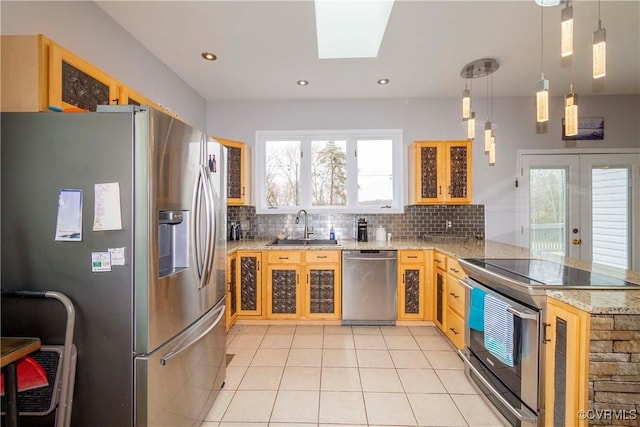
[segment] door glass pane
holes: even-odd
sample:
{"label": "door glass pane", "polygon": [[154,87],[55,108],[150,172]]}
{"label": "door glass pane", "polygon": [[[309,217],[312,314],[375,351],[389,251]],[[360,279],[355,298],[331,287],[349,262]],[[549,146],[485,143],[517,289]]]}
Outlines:
{"label": "door glass pane", "polygon": [[311,168],[312,206],[342,206],[346,205],[346,187],[347,183],[346,160],[346,140],[320,140],[311,142]]}
{"label": "door glass pane", "polygon": [[592,173],[592,258],[593,262],[624,268],[629,268],[629,197],[628,186],[629,172],[627,168],[593,168]]}
{"label": "door glass pane", "polygon": [[530,168],[530,249],[533,253],[540,252],[566,255],[566,234],[567,202],[566,186],[567,173],[566,169],[538,169]]}
{"label": "door glass pane", "polygon": [[300,141],[274,141],[265,141],[266,200],[266,204],[270,208],[289,206],[299,206],[301,203],[300,184],[300,162],[301,158],[300,151]]}
{"label": "door glass pane", "polygon": [[393,200],[393,159],[392,140],[387,139],[383,140],[357,140],[357,168],[358,172],[357,176],[358,196],[357,201],[358,205],[380,205],[384,206],[391,205]]}

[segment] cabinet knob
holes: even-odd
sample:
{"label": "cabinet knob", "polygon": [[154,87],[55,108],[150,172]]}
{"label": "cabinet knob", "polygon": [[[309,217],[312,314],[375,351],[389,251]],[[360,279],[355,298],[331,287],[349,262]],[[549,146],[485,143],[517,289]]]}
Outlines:
{"label": "cabinet knob", "polygon": [[449,328],[451,332],[455,335],[459,334],[459,332],[458,332],[453,328]]}
{"label": "cabinet knob", "polygon": [[449,295],[451,295],[453,298],[458,299],[459,297],[458,295],[452,292],[450,292]]}

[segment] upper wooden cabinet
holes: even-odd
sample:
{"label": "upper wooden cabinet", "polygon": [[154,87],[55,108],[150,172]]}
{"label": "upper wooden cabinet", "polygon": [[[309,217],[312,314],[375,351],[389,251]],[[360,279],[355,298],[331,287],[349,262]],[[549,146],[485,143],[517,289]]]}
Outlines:
{"label": "upper wooden cabinet", "polygon": [[472,154],[470,141],[416,141],[410,146],[409,153],[409,199],[410,204],[469,204],[472,200]]}
{"label": "upper wooden cabinet", "polygon": [[1,89],[1,111],[24,112],[51,111],[50,106],[55,109],[78,108],[88,111],[96,111],[98,105],[149,105],[177,118],[174,113],[130,88],[89,63],[75,54],[42,35],[1,35],[0,61]]}
{"label": "upper wooden cabinet", "polygon": [[1,110],[16,112],[47,111],[49,103],[48,87],[49,75],[49,48],[52,41],[41,35],[18,36],[8,35],[1,35],[0,61],[1,92]]}
{"label": "upper wooden cabinet", "polygon": [[243,142],[216,137],[213,138],[228,148],[228,153],[227,158],[228,162],[227,175],[228,187],[227,204],[231,206],[249,205],[251,203],[250,190],[250,147]]}
{"label": "upper wooden cabinet", "polygon": [[18,36],[2,35],[1,61],[2,89],[2,111],[49,111],[49,106],[60,109],[79,108],[89,111],[96,111],[98,105],[116,104],[118,96],[118,82],[114,79],[74,54],[42,35],[22,35]]}

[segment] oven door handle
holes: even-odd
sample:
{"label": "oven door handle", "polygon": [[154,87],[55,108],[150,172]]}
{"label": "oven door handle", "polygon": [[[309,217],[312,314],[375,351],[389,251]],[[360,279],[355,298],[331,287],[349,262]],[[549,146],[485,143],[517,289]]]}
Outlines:
{"label": "oven door handle", "polygon": [[517,310],[512,307],[508,307],[506,311],[522,319],[527,320],[531,320],[536,321],[537,319],[537,314],[535,313],[525,313]]}
{"label": "oven door handle", "polygon": [[459,280],[457,281],[465,287],[471,290],[473,289],[473,286],[469,284],[465,281],[461,279],[457,279]]}
{"label": "oven door handle", "polygon": [[525,407],[519,410],[515,408],[493,387],[471,363],[462,351],[458,350],[458,353],[468,367],[489,390],[492,394],[495,397],[520,421],[536,424],[537,420],[537,415]]}

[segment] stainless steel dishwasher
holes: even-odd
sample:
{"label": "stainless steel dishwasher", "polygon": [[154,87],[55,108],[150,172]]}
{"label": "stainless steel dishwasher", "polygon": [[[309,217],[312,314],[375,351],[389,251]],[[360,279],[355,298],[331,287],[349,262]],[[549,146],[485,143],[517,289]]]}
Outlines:
{"label": "stainless steel dishwasher", "polygon": [[342,254],[342,325],[395,325],[397,317],[397,250],[344,250]]}

